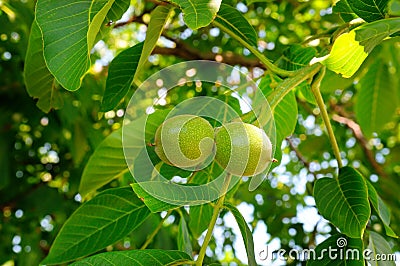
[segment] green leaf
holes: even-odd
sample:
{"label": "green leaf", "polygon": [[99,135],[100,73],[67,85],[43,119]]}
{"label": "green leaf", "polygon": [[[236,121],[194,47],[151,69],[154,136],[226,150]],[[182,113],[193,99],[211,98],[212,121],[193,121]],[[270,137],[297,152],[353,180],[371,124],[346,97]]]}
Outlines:
{"label": "green leaf", "polygon": [[382,221],[387,235],[395,238],[399,238],[398,237],[395,232],[391,229],[390,224],[390,216],[391,218],[390,210],[380,197],[375,189],[371,183],[367,181],[368,193],[369,200],[371,203],[373,208],[378,215]]}
{"label": "green leaf", "polygon": [[379,258],[383,258],[383,256],[387,257],[388,255],[393,254],[392,250],[389,243],[382,236],[375,232],[371,231],[369,233],[369,241],[367,257],[368,258],[364,258],[373,266],[396,266],[395,261],[391,260],[379,260]]}
{"label": "green leaf", "polygon": [[310,47],[302,47],[302,46],[298,44],[294,44],[289,47],[283,51],[283,55],[277,60],[276,64],[277,66],[286,70],[297,70],[306,66],[307,66],[316,54],[316,50],[314,48]]}
{"label": "green leaf", "polygon": [[137,44],[134,46],[124,50],[116,56],[110,64],[109,67],[105,91],[103,96],[102,105],[101,107],[102,111],[107,111],[111,110],[116,107],[129,91],[139,64],[143,48],[143,42]]}
{"label": "green leaf", "polygon": [[104,27],[104,21],[113,5],[115,0],[98,0],[96,1],[92,1],[92,4],[90,8],[89,20],[90,20],[89,28],[87,34],[87,44],[89,49],[94,46],[96,39],[96,37],[100,31],[101,28]]}
{"label": "green leaf", "polygon": [[[213,207],[208,203],[194,206],[190,206],[190,214],[189,227],[191,231],[195,237],[200,237],[201,234],[207,229],[213,213]],[[194,174],[190,181],[191,184],[205,184],[211,182],[216,177],[220,175],[224,171],[214,160],[209,166],[202,170]]]}
{"label": "green leaf", "polygon": [[96,252],[114,243],[125,236],[138,226],[150,215],[150,211],[146,207],[140,200],[136,198],[129,187],[109,189],[99,194],[89,201],[85,203],[74,212],[65,223],[58,234],[47,256],[41,264],[60,264],[68,262]]}
{"label": "green leaf", "polygon": [[189,228],[190,228],[193,235],[197,238],[207,229],[213,213],[213,207],[212,207],[209,203],[190,207],[190,213]]}
{"label": "green leaf", "polygon": [[339,228],[342,233],[354,238],[360,238],[362,237],[371,212],[368,200],[368,194],[366,182],[359,172],[350,167],[344,167],[339,169],[339,174],[338,178],[329,178],[325,177],[317,180],[314,187],[314,195],[317,207],[322,216]]}
{"label": "green leaf", "polygon": [[42,32],[44,49],[44,57],[48,68],[52,74],[61,85],[68,90],[76,90],[80,87],[83,77],[90,66],[90,51],[95,41],[97,35],[110,9],[112,8],[114,0],[95,2],[88,0],[73,2],[66,0],[53,1],[51,0],[38,0],[36,7],[36,18],[38,25]]}
{"label": "green leaf", "polygon": [[63,105],[63,100],[62,95],[53,76],[47,68],[43,55],[43,45],[41,32],[36,21],[33,21],[26,55],[24,68],[25,82],[28,94],[32,97],[38,99],[37,105],[42,111],[47,113],[52,109],[60,109]]}
{"label": "green leaf", "polygon": [[252,233],[249,228],[245,220],[242,215],[239,211],[235,206],[228,202],[224,202],[224,207],[226,208],[233,214],[241,232],[242,236],[246,249],[246,251],[248,259],[248,265],[252,266],[256,266],[257,264],[255,259],[254,246],[253,238]]}
{"label": "green leaf", "polygon": [[351,0],[347,2],[349,3],[348,4],[353,11],[360,17],[366,21],[368,22],[372,22],[380,19],[384,19],[386,17],[387,9],[388,4],[389,0]]}
{"label": "green leaf", "polygon": [[[298,112],[297,103],[294,92],[290,91],[287,95],[285,95],[279,103],[275,107],[272,111],[273,111],[276,133],[276,142],[277,148],[274,156],[279,162],[282,156],[282,152],[280,148],[283,140],[294,132],[295,127],[297,123],[297,118]],[[262,80],[259,87],[262,91],[266,97],[273,95],[274,91],[278,84],[281,84],[282,81],[279,77],[267,75]]]}
{"label": "green leaf", "polygon": [[[122,143],[122,129],[119,129],[111,134],[99,144],[86,165],[82,175],[79,190],[80,194],[84,197],[89,193],[99,188],[128,171],[128,167],[126,163]],[[143,146],[143,129],[135,127],[134,123],[125,126],[127,131],[126,136],[130,141],[130,148],[137,154],[139,154]],[[146,119],[146,117],[142,117],[138,119]]]}
{"label": "green leaf", "polygon": [[[122,139],[122,129],[119,129],[111,134],[99,144],[86,165],[82,175],[79,190],[80,194],[84,197],[89,193],[99,188],[118,177],[129,171],[124,154]],[[141,153],[145,143],[151,142],[157,128],[168,114],[169,110],[161,110],[163,111],[158,111],[148,116],[143,116],[134,121],[129,124],[124,126],[124,135],[125,143],[130,143],[125,148],[125,152],[129,152],[129,155],[135,157]],[[135,125],[146,123],[146,128],[144,129],[138,127]],[[144,134],[145,139],[142,138]]]}
{"label": "green leaf", "polygon": [[178,167],[172,166],[163,162],[162,162],[159,170],[160,174],[165,178],[169,180],[173,178],[174,176],[178,176],[184,178],[185,178],[189,177],[192,173],[191,171],[185,170]]}
{"label": "green leaf", "polygon": [[363,255],[363,243],[361,239],[357,238],[350,238],[341,234],[337,234],[333,235],[321,243],[316,247],[314,252],[307,253],[310,257],[306,265],[310,266],[364,266]]}
{"label": "green leaf", "polygon": [[68,90],[75,90],[80,87],[82,77],[90,67],[89,50],[87,36],[89,28],[88,13],[90,9],[92,1],[88,0],[73,2],[66,0],[55,1],[49,0],[38,0],[36,7],[36,18],[43,35],[44,53],[45,60],[50,71],[61,85]]}
{"label": "green leaf", "polygon": [[151,13],[151,19],[149,23],[147,32],[146,33],[146,38],[144,42],[143,48],[137,68],[135,75],[136,76],[138,72],[142,69],[145,63],[148,59],[157,43],[158,40],[169,18],[172,10],[169,6],[164,6],[160,5],[155,8]]}
{"label": "green leaf", "polygon": [[153,213],[158,212],[165,211],[178,208],[180,206],[169,204],[156,198],[151,195],[138,184],[134,183],[130,185],[136,194]]}
{"label": "green leaf", "polygon": [[191,242],[189,233],[185,219],[182,214],[180,220],[179,224],[177,240],[178,248],[179,250],[184,252],[188,254],[191,258],[193,252]]}
{"label": "green leaf", "polygon": [[[112,25],[109,25],[109,22],[113,22],[121,18],[124,13],[126,12],[130,5],[131,0],[121,0],[117,1],[112,1],[112,5],[102,23],[100,23],[101,26],[97,35],[94,41],[94,43],[103,38],[113,29]],[[109,0],[100,0],[102,1],[96,0],[98,1],[93,2],[90,16],[92,21],[93,16],[104,6],[104,2]]]}
{"label": "green leaf", "polygon": [[400,31],[400,18],[393,18],[389,19],[385,19],[365,24],[339,36],[334,43],[330,54],[321,58],[314,58],[312,62],[320,62],[325,65],[331,70],[347,78],[351,77],[359,68],[371,51],[386,38],[392,34]]}
{"label": "green leaf", "polygon": [[340,75],[328,69],[326,69],[326,73],[321,82],[320,88],[322,93],[327,93],[332,94],[337,90],[343,90],[347,88],[353,84],[353,79],[354,75],[352,78],[344,78]]}
{"label": "green leaf", "polygon": [[101,142],[92,155],[85,167],[82,175],[79,189],[79,193],[85,198],[87,194],[101,187],[129,170],[128,169],[126,164],[122,147],[122,133],[120,129],[111,134]]}
{"label": "green leaf", "polygon": [[[311,47],[303,47],[298,44],[294,44],[289,47],[283,51],[283,55],[279,58],[275,64],[279,67],[286,70],[294,71],[309,65],[309,63],[313,58],[316,54],[316,50]],[[316,104],[315,99],[311,91],[310,85],[305,81],[300,84],[296,87],[297,93],[307,101],[313,104]]]}
{"label": "green leaf", "polygon": [[74,263],[73,266],[84,265],[84,266],[89,265],[117,266],[122,265],[140,266],[149,265],[155,266],[176,265],[180,265],[185,263],[183,262],[190,262],[191,258],[185,253],[180,251],[170,250],[136,250],[120,251],[100,253],[100,254],[90,257]]}
{"label": "green leaf", "polygon": [[366,136],[371,136],[373,132],[380,133],[386,123],[390,122],[396,113],[396,108],[398,107],[397,86],[397,75],[390,70],[390,66],[381,59],[377,59],[369,68],[367,73],[362,78],[357,85],[358,90],[357,97],[357,101],[355,105],[355,111],[357,120]]}
{"label": "green leaf", "polygon": [[348,2],[348,0],[339,0],[333,7],[333,12],[338,13],[342,19],[346,22],[349,22],[354,19],[358,17],[351,8]]}
{"label": "green leaf", "polygon": [[219,23],[229,30],[235,35],[252,45],[257,47],[257,33],[244,16],[235,8],[229,5],[222,3],[220,9],[215,19],[215,23]]}
{"label": "green leaf", "polygon": [[170,0],[170,2],[177,4],[183,12],[183,18],[187,26],[192,29],[196,29],[207,26],[213,21],[219,9],[221,4],[221,0]]}

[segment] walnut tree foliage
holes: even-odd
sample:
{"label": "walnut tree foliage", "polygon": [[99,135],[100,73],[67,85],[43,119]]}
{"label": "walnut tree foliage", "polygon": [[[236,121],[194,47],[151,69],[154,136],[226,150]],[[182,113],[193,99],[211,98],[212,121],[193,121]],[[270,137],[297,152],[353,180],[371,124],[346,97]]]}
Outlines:
{"label": "walnut tree foliage", "polygon": [[[129,0],[2,0],[0,4],[0,111],[0,263],[7,265],[192,265],[269,265],[272,260],[262,260],[266,246],[284,249],[324,249],[337,246],[339,239],[348,241],[346,247],[361,251],[368,248],[375,254],[400,252],[400,122],[400,1],[396,0],[275,0]],[[248,190],[252,177],[244,177],[224,197],[200,205],[183,207],[163,202],[147,193],[133,178],[124,158],[122,135],[123,117],[130,98],[148,77],[173,64],[192,60],[210,60],[228,64],[245,73],[256,82],[270,104],[276,130],[274,161],[266,179],[253,191]],[[188,83],[168,95],[165,103],[153,112],[144,133],[131,127],[133,137],[143,133],[150,144],[169,109],[190,98],[205,96],[223,100],[234,109],[240,111],[238,99],[211,85]],[[223,171],[215,162],[201,171],[190,172],[162,163],[149,145],[146,150],[161,173],[172,178],[178,176],[194,187],[211,181]],[[281,265],[367,265],[363,259],[347,261],[342,258],[317,260],[294,260],[286,258]],[[395,265],[393,261],[373,261],[374,265]],[[144,155],[138,151],[136,165]],[[252,120],[244,112],[241,118]],[[136,112],[143,111],[139,103]]]}

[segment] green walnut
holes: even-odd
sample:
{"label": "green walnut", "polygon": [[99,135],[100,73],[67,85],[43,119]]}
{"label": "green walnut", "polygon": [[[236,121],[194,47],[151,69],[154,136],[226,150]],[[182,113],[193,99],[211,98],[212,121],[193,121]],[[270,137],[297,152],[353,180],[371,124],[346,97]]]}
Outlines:
{"label": "green walnut", "polygon": [[207,159],[210,158],[213,153],[214,145],[214,130],[210,123],[202,117],[191,115],[178,115],[168,119],[161,124],[158,128],[155,135],[155,152],[164,163],[189,170],[197,169],[206,163]]}
{"label": "green walnut", "polygon": [[215,159],[219,165],[225,169],[229,173],[240,176],[253,176],[263,172],[271,161],[272,159],[272,145],[270,139],[262,129],[250,124],[239,122],[233,122],[222,126],[216,130],[215,142],[216,146],[216,152]]}

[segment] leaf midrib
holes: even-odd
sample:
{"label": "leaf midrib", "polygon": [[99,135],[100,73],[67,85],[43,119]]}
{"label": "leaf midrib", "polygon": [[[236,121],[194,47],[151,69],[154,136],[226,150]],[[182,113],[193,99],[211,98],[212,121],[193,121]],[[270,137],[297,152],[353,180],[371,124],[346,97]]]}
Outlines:
{"label": "leaf midrib", "polygon": [[[85,238],[83,238],[70,247],[64,250],[63,252],[59,253],[59,256],[61,256],[68,252],[70,250],[77,246],[84,241],[90,238],[98,232],[102,231],[103,229],[107,227],[111,224],[115,223],[124,218],[127,216],[131,215],[133,212],[138,211],[146,206],[144,205],[135,208],[116,219],[111,222],[110,222],[99,228],[99,230],[95,231],[92,233],[86,236],[89,236]],[[127,200],[116,195],[112,195],[110,196],[114,196],[125,201],[132,206],[137,206],[128,201]],[[68,260],[59,262],[57,263],[64,263],[69,261],[71,260]],[[60,236],[61,234],[61,232],[66,229],[64,228],[62,228],[59,233]],[[106,194],[108,195],[104,195],[104,196],[108,196],[111,194]]]}

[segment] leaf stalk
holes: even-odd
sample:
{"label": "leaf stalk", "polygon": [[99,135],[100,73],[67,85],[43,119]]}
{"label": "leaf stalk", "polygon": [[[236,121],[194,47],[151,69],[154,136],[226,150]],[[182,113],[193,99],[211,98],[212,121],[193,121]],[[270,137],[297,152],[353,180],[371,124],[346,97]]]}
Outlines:
{"label": "leaf stalk", "polygon": [[338,163],[339,168],[343,168],[343,165],[340,154],[340,150],[337,143],[328,114],[320,91],[320,86],[323,76],[324,78],[325,72],[325,67],[323,67],[316,77],[311,85],[311,89],[321,113],[322,117],[323,120],[328,133],[329,139],[331,143],[333,151],[334,154]]}

